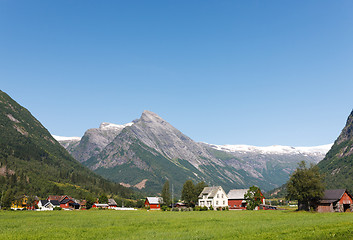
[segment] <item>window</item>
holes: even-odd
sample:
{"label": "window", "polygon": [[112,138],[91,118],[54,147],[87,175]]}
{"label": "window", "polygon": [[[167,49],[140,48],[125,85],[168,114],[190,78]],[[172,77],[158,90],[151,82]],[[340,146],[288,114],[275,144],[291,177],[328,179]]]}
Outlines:
{"label": "window", "polygon": [[234,205],[234,207],[237,207],[237,205]]}
{"label": "window", "polygon": [[216,201],[216,205],[218,205],[218,201]]}
{"label": "window", "polygon": [[224,198],[224,195],[222,193],[222,198]]}
{"label": "window", "polygon": [[219,198],[219,194],[217,194],[217,198]]}
{"label": "window", "polygon": [[223,205],[225,205],[225,201],[223,201]]}

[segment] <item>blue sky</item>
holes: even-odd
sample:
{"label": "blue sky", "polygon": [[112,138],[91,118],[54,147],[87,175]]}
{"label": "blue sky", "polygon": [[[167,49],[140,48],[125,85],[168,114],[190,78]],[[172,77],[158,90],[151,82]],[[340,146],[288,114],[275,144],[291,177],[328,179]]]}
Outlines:
{"label": "blue sky", "polygon": [[167,1],[26,1],[0,0],[0,88],[33,113],[52,134],[67,136],[82,136],[85,130],[99,126],[102,121],[122,124],[138,118],[145,109],[155,112],[194,140],[218,144],[231,144],[311,146],[331,143],[336,139],[352,109],[353,71],[353,1]]}

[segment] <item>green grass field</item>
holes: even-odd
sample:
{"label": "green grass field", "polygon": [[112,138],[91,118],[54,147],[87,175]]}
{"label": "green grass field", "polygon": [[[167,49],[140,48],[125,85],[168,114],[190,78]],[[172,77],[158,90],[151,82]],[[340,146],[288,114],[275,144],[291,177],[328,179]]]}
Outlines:
{"label": "green grass field", "polygon": [[0,239],[331,239],[353,239],[353,213],[312,213],[288,211],[229,211],[185,212],[131,211],[97,210],[95,211],[68,211],[34,212],[30,211],[16,212],[0,211]]}

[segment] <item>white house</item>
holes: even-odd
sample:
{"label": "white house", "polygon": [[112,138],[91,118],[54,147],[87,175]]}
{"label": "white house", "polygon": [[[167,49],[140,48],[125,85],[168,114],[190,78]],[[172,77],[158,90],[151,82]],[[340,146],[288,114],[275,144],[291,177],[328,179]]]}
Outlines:
{"label": "white house", "polygon": [[38,206],[38,210],[42,211],[46,211],[50,210],[49,211],[53,210],[55,206],[49,201],[47,200],[40,200],[37,205]]}
{"label": "white house", "polygon": [[227,195],[221,186],[216,186],[212,187],[205,187],[199,196],[198,203],[199,206],[203,207],[205,206],[209,208],[212,206],[215,210],[219,207],[227,207],[228,205],[228,199]]}

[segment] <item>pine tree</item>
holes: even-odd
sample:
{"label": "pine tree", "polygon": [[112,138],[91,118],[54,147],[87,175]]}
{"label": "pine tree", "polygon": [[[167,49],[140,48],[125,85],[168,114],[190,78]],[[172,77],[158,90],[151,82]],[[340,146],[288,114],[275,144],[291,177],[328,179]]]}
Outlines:
{"label": "pine tree", "polygon": [[168,206],[170,203],[171,198],[170,193],[170,189],[169,182],[167,179],[162,189],[162,191],[161,195],[163,199],[164,204],[166,204]]}
{"label": "pine tree", "polygon": [[200,182],[195,185],[195,193],[194,200],[192,200],[196,203],[198,201],[198,197],[206,186],[207,187],[209,186],[203,181]]}
{"label": "pine tree", "polygon": [[188,180],[184,183],[182,191],[182,195],[181,197],[185,202],[188,206],[194,206],[195,204],[195,187],[192,181],[193,180]]}

